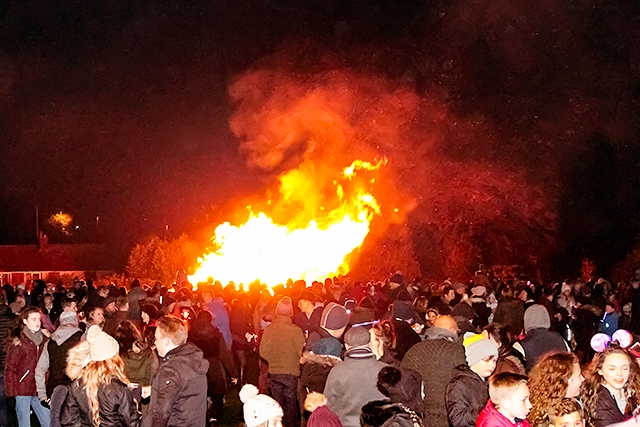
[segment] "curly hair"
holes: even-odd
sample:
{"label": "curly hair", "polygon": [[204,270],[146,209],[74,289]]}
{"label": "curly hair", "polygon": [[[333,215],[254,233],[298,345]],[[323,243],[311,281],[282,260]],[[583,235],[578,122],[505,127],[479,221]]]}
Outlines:
{"label": "curly hair", "polygon": [[384,321],[374,324],[371,329],[375,335],[376,338],[383,344],[385,352],[393,352],[396,347],[396,339],[397,339],[394,327],[392,323],[388,320],[384,320]]}
{"label": "curly hair", "polygon": [[574,365],[579,363],[578,358],[572,353],[551,353],[543,357],[533,368],[529,375],[528,385],[530,393],[530,401],[532,405],[532,409],[527,418],[533,427],[548,426],[549,422],[548,413],[549,409],[566,397],[570,379],[573,373]]}
{"label": "curly hair", "polygon": [[124,362],[118,353],[110,359],[99,361],[90,361],[83,370],[82,375],[82,379],[87,396],[91,413],[91,418],[93,426],[98,427],[100,423],[98,393],[98,389],[100,385],[110,384],[113,379],[119,380],[126,385],[129,385],[129,381],[124,372]]}
{"label": "curly hair", "polygon": [[614,342],[607,347],[603,352],[597,353],[588,368],[582,388],[581,400],[584,405],[585,413],[585,418],[589,425],[592,425],[592,419],[595,413],[596,402],[600,393],[605,380],[599,372],[608,356],[615,354],[623,354],[628,358],[630,365],[630,371],[628,380],[624,387],[627,398],[627,402],[624,414],[629,413],[640,404],[640,368],[635,358],[624,348]]}

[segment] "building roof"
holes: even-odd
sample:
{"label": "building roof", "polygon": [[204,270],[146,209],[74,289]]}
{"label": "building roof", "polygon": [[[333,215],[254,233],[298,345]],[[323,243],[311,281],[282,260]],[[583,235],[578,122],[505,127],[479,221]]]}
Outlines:
{"label": "building roof", "polygon": [[0,246],[0,272],[61,271],[114,271],[112,259],[104,246],[88,244],[48,244],[39,249],[37,245],[8,245]]}

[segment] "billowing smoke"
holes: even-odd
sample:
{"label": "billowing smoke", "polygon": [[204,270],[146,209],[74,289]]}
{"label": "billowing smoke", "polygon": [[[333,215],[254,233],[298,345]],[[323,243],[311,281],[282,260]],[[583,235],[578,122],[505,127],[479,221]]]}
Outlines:
{"label": "billowing smoke", "polygon": [[[413,269],[418,256],[424,274],[435,277],[443,274],[461,276],[484,261],[519,262],[526,260],[525,244],[535,246],[544,254],[555,227],[553,203],[539,188],[529,182],[523,174],[476,159],[457,160],[446,154],[454,145],[487,145],[492,131],[482,120],[459,119],[445,104],[433,98],[419,95],[410,87],[382,76],[361,74],[344,69],[295,75],[276,69],[263,68],[245,74],[232,85],[230,95],[239,104],[230,127],[240,139],[249,164],[269,172],[297,170],[318,194],[324,193],[336,171],[357,158],[370,159],[385,157],[389,160],[376,184],[375,195],[383,206],[383,216],[375,220],[376,227],[357,263],[358,269],[373,275],[396,268]],[[298,200],[299,211],[306,213],[307,220],[319,214],[319,209],[331,200],[308,198],[309,191],[302,191]]]}

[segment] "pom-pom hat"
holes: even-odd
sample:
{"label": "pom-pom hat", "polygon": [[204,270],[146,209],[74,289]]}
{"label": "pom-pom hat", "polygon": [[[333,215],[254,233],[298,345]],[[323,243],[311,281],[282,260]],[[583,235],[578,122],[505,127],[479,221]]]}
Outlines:
{"label": "pom-pom hat", "polygon": [[98,325],[92,325],[87,332],[87,338],[90,348],[91,361],[102,361],[110,359],[118,354],[119,350],[118,342],[108,334],[102,331]]}
{"label": "pom-pom hat", "polygon": [[242,387],[239,393],[240,400],[244,403],[243,412],[245,423],[247,427],[256,427],[277,416],[283,417],[283,410],[275,400],[268,396],[259,393],[258,389],[253,384],[247,384]]}

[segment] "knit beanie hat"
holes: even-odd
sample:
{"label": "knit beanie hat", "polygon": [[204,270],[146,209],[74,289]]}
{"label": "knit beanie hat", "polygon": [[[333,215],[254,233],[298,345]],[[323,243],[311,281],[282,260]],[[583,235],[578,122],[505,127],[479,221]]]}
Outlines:
{"label": "knit beanie hat", "polygon": [[324,337],[318,340],[311,345],[309,349],[312,352],[317,355],[329,355],[337,357],[341,356],[343,348],[339,340],[332,336]]}
{"label": "knit beanie hat", "polygon": [[495,343],[489,340],[482,335],[469,332],[464,335],[463,345],[465,350],[466,361],[468,365],[471,366],[490,356],[498,357],[498,348]]}
{"label": "knit beanie hat", "polygon": [[371,337],[369,331],[365,327],[361,326],[356,326],[358,327],[353,327],[346,332],[344,338],[345,344],[351,347],[358,347],[367,346],[370,342]]}
{"label": "knit beanie hat", "polygon": [[91,361],[102,361],[107,360],[115,356],[119,351],[119,346],[116,340],[108,334],[101,330],[99,326],[94,325],[89,328],[87,334],[87,338],[90,348]]}
{"label": "knit beanie hat", "polygon": [[277,317],[293,317],[293,308],[292,301],[290,297],[284,297],[277,303],[276,308],[276,313]]}
{"label": "knit beanie hat", "polygon": [[306,425],[309,427],[344,427],[339,418],[339,417],[326,406],[327,401],[325,396],[322,393],[312,392],[307,395],[304,404],[304,408],[311,413]]}
{"label": "knit beanie hat", "polygon": [[76,328],[79,324],[77,313],[68,311],[64,311],[59,315],[59,320],[60,326],[67,325],[76,326]]}
{"label": "knit beanie hat", "polygon": [[283,416],[283,411],[279,404],[273,399],[267,395],[259,394],[258,388],[251,384],[247,384],[242,387],[239,393],[240,400],[244,403],[243,410],[245,423],[247,427],[255,427],[277,416]]}
{"label": "knit beanie hat", "polygon": [[534,304],[527,309],[524,314],[524,328],[526,333],[530,330],[540,328],[549,329],[551,325],[549,314],[546,308],[539,304]]}
{"label": "knit beanie hat", "polygon": [[323,310],[320,323],[321,327],[328,330],[338,330],[344,327],[346,327],[349,321],[349,314],[346,309],[342,306],[336,303],[329,303]]}

